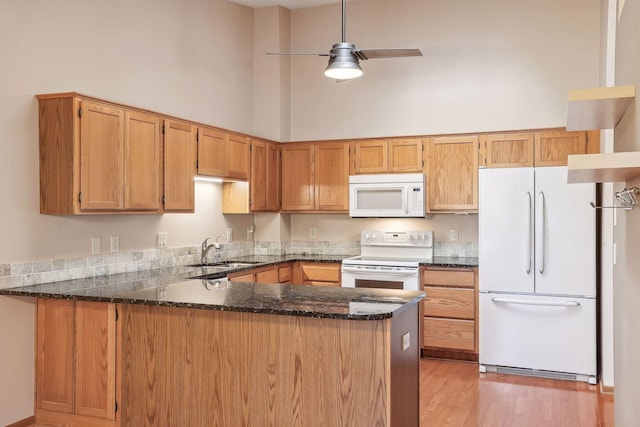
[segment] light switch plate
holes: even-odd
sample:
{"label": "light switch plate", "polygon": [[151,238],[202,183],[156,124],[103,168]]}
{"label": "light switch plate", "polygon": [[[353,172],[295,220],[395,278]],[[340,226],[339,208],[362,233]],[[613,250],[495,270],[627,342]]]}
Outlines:
{"label": "light switch plate", "polygon": [[402,336],[402,351],[403,351],[407,350],[410,346],[410,341],[411,343],[410,336],[410,332],[408,332],[403,335]]}
{"label": "light switch plate", "polygon": [[316,238],[317,236],[317,229],[314,227],[310,227],[309,230],[309,238]]}
{"label": "light switch plate", "polygon": [[110,240],[111,253],[115,253],[119,252],[119,236],[112,236],[111,235]]}
{"label": "light switch plate", "polygon": [[226,231],[226,238],[227,242],[231,242],[233,239],[233,229],[231,228],[227,228]]}
{"label": "light switch plate", "polygon": [[92,254],[100,254],[101,252],[101,238],[99,237],[92,237]]}
{"label": "light switch plate", "polygon": [[168,233],[164,232],[159,232],[161,233],[157,233],[157,248],[159,249],[163,249],[167,248],[168,242]]}

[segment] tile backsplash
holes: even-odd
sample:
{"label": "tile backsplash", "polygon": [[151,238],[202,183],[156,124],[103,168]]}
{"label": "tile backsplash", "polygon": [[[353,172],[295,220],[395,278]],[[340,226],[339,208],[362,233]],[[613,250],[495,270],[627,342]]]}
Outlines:
{"label": "tile backsplash", "polygon": [[[111,274],[135,272],[165,267],[178,266],[200,262],[201,246],[191,246],[165,249],[154,249],[124,253],[109,254],[39,261],[0,264],[0,289],[91,277],[107,276]],[[219,254],[221,259],[231,259],[244,256],[259,255],[292,255],[296,254],[315,255],[339,255],[354,256],[360,254],[360,241],[247,241],[245,242],[233,242],[224,244]],[[478,257],[478,245],[474,242],[434,242],[434,256]],[[210,253],[208,259],[212,261],[214,254]]]}

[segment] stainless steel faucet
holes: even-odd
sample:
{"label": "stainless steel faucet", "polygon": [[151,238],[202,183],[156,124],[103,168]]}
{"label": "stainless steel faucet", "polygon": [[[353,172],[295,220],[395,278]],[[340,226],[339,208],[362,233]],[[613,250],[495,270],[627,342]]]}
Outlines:
{"label": "stainless steel faucet", "polygon": [[216,250],[214,256],[214,262],[218,262],[219,258],[219,251],[221,248],[221,244],[218,243],[218,240],[224,236],[218,236],[213,244],[207,244],[210,238],[206,238],[202,243],[201,260],[201,264],[205,264],[208,254],[212,248]]}

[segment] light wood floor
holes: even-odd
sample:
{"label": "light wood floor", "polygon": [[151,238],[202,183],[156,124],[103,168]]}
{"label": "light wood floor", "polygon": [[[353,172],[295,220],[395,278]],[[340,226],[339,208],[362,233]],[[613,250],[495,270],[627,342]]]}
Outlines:
{"label": "light wood floor", "polygon": [[432,359],[422,359],[420,363],[421,375],[421,427],[574,427],[613,427],[613,396],[599,393],[597,386],[568,381],[543,379],[493,373],[479,374],[477,363],[444,361]]}
{"label": "light wood floor", "polygon": [[477,427],[551,427],[555,426],[570,427],[613,427],[613,395],[598,393],[598,386],[568,381],[544,379],[492,373],[478,374],[478,364],[463,362],[454,362],[429,359],[421,359],[421,427]]}

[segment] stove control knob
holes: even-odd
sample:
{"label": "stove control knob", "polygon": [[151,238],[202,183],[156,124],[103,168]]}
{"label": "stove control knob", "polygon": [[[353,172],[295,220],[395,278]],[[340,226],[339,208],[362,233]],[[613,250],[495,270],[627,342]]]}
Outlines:
{"label": "stove control knob", "polygon": [[417,234],[416,238],[418,239],[416,240],[423,240],[423,236],[421,234]]}
{"label": "stove control knob", "polygon": [[365,233],[364,237],[366,241],[367,240],[368,240],[370,236],[369,237],[369,233]]}

